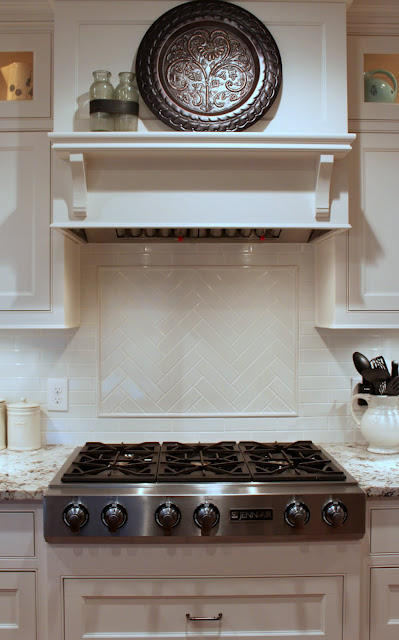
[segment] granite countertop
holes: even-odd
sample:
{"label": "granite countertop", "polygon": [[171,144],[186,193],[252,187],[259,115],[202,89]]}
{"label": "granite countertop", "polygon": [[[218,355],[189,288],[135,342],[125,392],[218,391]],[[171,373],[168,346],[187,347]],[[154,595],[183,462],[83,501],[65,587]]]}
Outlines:
{"label": "granite countertop", "polygon": [[332,456],[358,481],[360,486],[365,492],[368,497],[395,497],[399,496],[399,454],[390,454],[388,455],[371,453],[367,451],[366,445],[358,445],[352,444],[340,445],[322,444],[323,448]]}
{"label": "granite countertop", "polygon": [[[75,448],[71,446],[49,445],[36,451],[18,452],[6,450],[0,451],[0,500],[6,501],[17,500],[41,501],[49,483],[65,461]],[[352,445],[322,444],[323,448],[341,464],[358,482],[368,497],[399,497],[399,454],[385,455],[372,454],[367,451],[365,445]]]}
{"label": "granite countertop", "polygon": [[0,500],[26,500],[41,501],[49,483],[75,447],[49,445],[35,451],[18,452],[7,449],[0,451]]}

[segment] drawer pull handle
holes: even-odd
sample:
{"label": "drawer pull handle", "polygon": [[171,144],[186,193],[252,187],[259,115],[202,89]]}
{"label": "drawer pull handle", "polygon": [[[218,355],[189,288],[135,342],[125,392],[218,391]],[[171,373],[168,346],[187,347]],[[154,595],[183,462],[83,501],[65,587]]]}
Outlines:
{"label": "drawer pull handle", "polygon": [[223,615],[224,614],[220,613],[215,617],[199,617],[191,616],[189,612],[188,614],[187,612],[186,617],[188,621],[218,621],[222,619]]}

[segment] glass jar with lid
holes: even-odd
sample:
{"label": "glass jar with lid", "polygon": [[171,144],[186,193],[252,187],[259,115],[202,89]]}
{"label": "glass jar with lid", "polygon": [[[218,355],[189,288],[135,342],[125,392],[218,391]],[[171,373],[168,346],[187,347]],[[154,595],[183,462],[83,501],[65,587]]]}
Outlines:
{"label": "glass jar with lid", "polygon": [[138,123],[138,103],[139,97],[135,74],[132,72],[119,72],[119,83],[115,90],[115,99],[122,103],[118,106],[118,113],[115,114],[115,131],[137,131]]}
{"label": "glass jar with lid", "polygon": [[114,89],[110,81],[111,73],[105,70],[97,70],[92,73],[94,80],[89,89],[90,103],[90,131],[114,131],[114,117],[112,113],[104,110],[104,100],[112,100],[114,97]]}

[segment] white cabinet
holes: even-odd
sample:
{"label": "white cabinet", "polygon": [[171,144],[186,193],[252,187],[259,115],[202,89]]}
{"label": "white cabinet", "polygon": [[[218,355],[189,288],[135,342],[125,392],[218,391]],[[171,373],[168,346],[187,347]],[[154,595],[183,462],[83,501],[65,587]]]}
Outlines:
{"label": "white cabinet", "polygon": [[397,214],[396,204],[398,196],[399,154],[399,133],[360,133],[352,156],[351,203],[351,219],[352,229],[349,234],[349,273],[348,308],[349,312],[364,311],[379,311],[396,312],[395,322],[399,321],[399,282],[397,277],[398,263],[399,218]]}
{"label": "white cabinet", "polygon": [[315,247],[316,275],[316,326],[330,328],[399,328],[399,287],[396,275],[397,267],[399,222],[397,212],[399,161],[399,103],[368,102],[364,101],[364,71],[376,66],[384,68],[390,65],[393,71],[399,68],[399,12],[393,12],[381,36],[380,16],[389,13],[390,7],[361,7],[367,3],[358,0],[352,14],[349,9],[348,66],[349,130],[357,134],[357,139],[347,160],[349,169],[349,219],[352,229],[338,236],[320,239]]}
{"label": "white cabinet", "polygon": [[1,231],[0,236],[0,328],[45,328],[78,326],[79,316],[79,247],[76,242],[55,232],[50,233],[50,144],[46,132],[2,132],[0,136],[0,188],[2,195],[0,206]]}
{"label": "white cabinet", "polygon": [[0,570],[0,640],[34,640],[37,638],[36,627],[36,586],[35,588],[36,574],[34,571],[4,571]]}
{"label": "white cabinet", "polygon": [[399,567],[392,568],[371,568],[370,589],[370,640],[396,640],[399,636]]}
{"label": "white cabinet", "polygon": [[399,539],[398,535],[399,521],[399,500],[382,500],[369,503],[369,556],[367,562],[367,572],[369,576],[368,586],[369,614],[369,640],[396,640],[399,636]]}
{"label": "white cabinet", "polygon": [[36,130],[49,128],[51,115],[51,70],[52,42],[51,23],[25,22],[14,22],[2,21],[0,15],[0,130]]}
{"label": "white cabinet", "polygon": [[[0,228],[0,328],[61,328],[74,327],[79,324],[79,247],[76,241],[51,231],[51,156],[48,132],[52,127],[51,86],[52,44],[52,21],[38,22],[42,13],[29,14],[28,7],[16,9],[13,2],[0,8]],[[22,20],[17,19],[19,11],[23,11]]]}
{"label": "white cabinet", "polygon": [[239,638],[243,640],[255,637],[286,640],[294,636],[299,640],[304,640],[310,636],[315,639],[336,640],[343,638],[343,576],[313,577],[280,577],[187,578],[159,579],[92,579],[64,578],[64,598],[65,640],[81,640],[90,636],[99,640],[122,638],[135,640],[188,638],[193,636],[206,638],[218,636],[228,640]]}
{"label": "white cabinet", "polygon": [[49,143],[46,133],[8,132],[0,134],[0,189],[2,196],[0,204],[0,222],[1,226],[0,241],[0,310],[50,310],[50,282],[49,278],[50,256],[50,152]]}
{"label": "white cabinet", "polygon": [[37,535],[36,526],[41,527],[41,510],[31,506],[20,507],[16,504],[9,503],[0,507],[0,640],[47,640],[43,622],[45,619],[43,581],[44,575],[40,567],[44,559],[42,554],[43,544],[41,537]]}
{"label": "white cabinet", "polygon": [[350,182],[350,216],[351,230],[339,236],[320,240],[315,246],[316,274],[316,326],[332,328],[399,328],[399,285],[397,277],[397,267],[399,224],[396,207],[399,166],[399,133],[381,133],[359,133],[348,162]]}

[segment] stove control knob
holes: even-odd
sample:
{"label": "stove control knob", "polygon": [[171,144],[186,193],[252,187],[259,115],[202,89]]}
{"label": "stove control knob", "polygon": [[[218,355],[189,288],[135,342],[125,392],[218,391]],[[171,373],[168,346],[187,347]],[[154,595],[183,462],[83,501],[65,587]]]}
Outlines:
{"label": "stove control knob", "polygon": [[173,527],[177,526],[181,519],[181,513],[179,508],[168,500],[166,502],[160,505],[157,509],[155,513],[155,519],[158,525],[163,528],[164,535],[171,535]]}
{"label": "stove control knob", "polygon": [[323,509],[323,518],[326,523],[331,526],[335,529],[341,528],[347,518],[348,514],[347,510],[344,504],[337,500],[333,500],[325,505]]}
{"label": "stove control knob", "polygon": [[117,529],[121,527],[126,523],[127,519],[127,513],[124,507],[117,503],[111,503],[104,508],[101,515],[101,518],[104,525],[107,526],[110,533],[115,533]]}
{"label": "stove control knob", "polygon": [[216,506],[206,501],[197,507],[194,513],[194,521],[197,526],[201,529],[201,536],[209,536],[212,528],[218,524],[220,517],[219,511]]}
{"label": "stove control knob", "polygon": [[82,504],[78,503],[73,503],[68,505],[65,509],[63,513],[63,519],[65,524],[70,528],[72,532],[77,533],[81,528],[85,526],[89,518],[89,514],[87,509]]}
{"label": "stove control knob", "polygon": [[310,512],[306,505],[300,502],[296,501],[287,506],[284,514],[286,522],[292,527],[296,529],[303,529],[309,520],[310,516]]}

